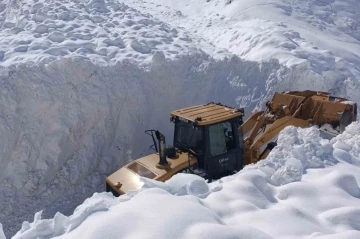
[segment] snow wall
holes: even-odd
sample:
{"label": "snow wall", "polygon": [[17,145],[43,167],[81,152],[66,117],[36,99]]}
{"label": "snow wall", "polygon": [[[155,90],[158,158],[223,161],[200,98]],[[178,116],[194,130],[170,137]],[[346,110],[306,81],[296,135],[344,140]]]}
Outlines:
{"label": "snow wall", "polygon": [[175,108],[212,101],[224,103],[236,107],[246,107],[246,115],[256,108],[260,108],[272,95],[274,91],[311,89],[331,91],[356,101],[356,88],[351,88],[346,85],[338,86],[342,76],[330,75],[336,80],[331,81],[307,72],[307,65],[301,65],[291,70],[282,66],[276,61],[260,63],[244,61],[236,57],[216,61],[205,54],[184,56],[172,61],[166,60],[163,54],[159,53],[154,55],[151,65],[142,68],[130,62],[122,62],[112,66],[98,66],[83,58],[64,59],[45,65],[32,66],[28,65],[20,65],[0,69],[0,140],[1,144],[0,169],[0,220],[7,236],[15,234],[23,221],[31,221],[35,212],[43,210],[43,218],[51,217],[58,211],[66,215],[72,214],[74,208],[96,192],[104,191],[105,177],[129,161],[147,153],[152,140],[144,135],[144,130],[152,128],[161,130],[166,136],[169,145],[172,140],[172,125],[169,121],[169,112]]}

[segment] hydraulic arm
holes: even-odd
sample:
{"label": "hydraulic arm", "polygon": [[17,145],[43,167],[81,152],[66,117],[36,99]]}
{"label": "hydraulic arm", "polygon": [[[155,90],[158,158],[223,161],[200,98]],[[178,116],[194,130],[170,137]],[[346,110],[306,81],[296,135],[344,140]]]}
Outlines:
{"label": "hydraulic arm", "polygon": [[301,92],[297,92],[275,93],[273,99],[266,104],[267,110],[255,113],[249,118],[245,122],[239,129],[244,135],[248,134],[244,141],[244,165],[256,162],[266,157],[276,144],[275,142],[270,143],[266,148],[261,151],[261,148],[268,142],[277,137],[281,130],[287,126],[306,127],[313,125],[321,126],[325,124],[329,124],[339,132],[347,125],[356,120],[357,109],[357,105],[342,98],[330,96],[330,94],[324,92],[305,91]]}

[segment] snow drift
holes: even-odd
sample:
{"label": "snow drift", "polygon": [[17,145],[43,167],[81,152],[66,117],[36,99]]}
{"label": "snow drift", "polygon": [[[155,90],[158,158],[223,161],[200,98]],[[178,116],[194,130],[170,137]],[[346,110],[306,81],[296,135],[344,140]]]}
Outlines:
{"label": "snow drift", "polygon": [[358,218],[360,203],[360,167],[360,139],[358,133],[360,129],[360,122],[355,122],[347,128],[343,134],[331,140],[322,139],[316,127],[305,129],[289,127],[279,134],[278,146],[270,154],[268,158],[254,165],[250,165],[236,175],[230,176],[208,185],[203,179],[193,175],[179,174],[163,184],[146,178],[143,189],[136,193],[115,198],[109,193],[96,193],[76,209],[73,215],[67,217],[59,213],[52,219],[41,219],[41,212],[36,214],[32,223],[24,222],[21,230],[15,235],[13,239],[42,237],[71,238],[211,238],[322,238],[356,238],[360,236]]}

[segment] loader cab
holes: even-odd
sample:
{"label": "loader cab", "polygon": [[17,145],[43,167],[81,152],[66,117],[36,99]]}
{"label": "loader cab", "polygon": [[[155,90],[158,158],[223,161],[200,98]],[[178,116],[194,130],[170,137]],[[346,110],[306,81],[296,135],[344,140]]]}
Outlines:
{"label": "loader cab", "polygon": [[177,110],[171,112],[171,121],[174,122],[174,136],[173,143],[174,147],[167,148],[165,137],[157,130],[146,130],[145,133],[151,136],[154,144],[150,147],[157,152],[142,157],[130,162],[114,172],[106,178],[106,190],[118,196],[142,188],[143,184],[142,179],[146,178],[164,182],[169,179],[174,175],[182,172],[196,174],[206,179],[210,180],[233,174],[235,171],[239,171],[243,166],[243,137],[241,131],[238,130],[242,123],[243,109],[232,108],[221,104],[210,103],[208,104],[194,106]]}
{"label": "loader cab", "polygon": [[175,124],[173,145],[177,149],[188,153],[196,157],[197,161],[196,167],[206,172],[210,179],[214,179],[233,174],[235,171],[239,171],[243,166],[243,151],[242,147],[243,137],[241,131],[238,130],[240,125],[242,124],[243,110],[229,107],[221,104],[210,103],[205,105],[195,106],[178,110],[171,113],[171,121]]}

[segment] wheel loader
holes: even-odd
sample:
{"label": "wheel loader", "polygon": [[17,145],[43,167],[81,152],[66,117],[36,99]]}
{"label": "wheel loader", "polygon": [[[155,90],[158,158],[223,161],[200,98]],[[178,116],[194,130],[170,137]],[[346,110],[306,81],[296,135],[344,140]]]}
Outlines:
{"label": "wheel loader", "polygon": [[176,110],[171,112],[170,121],[174,123],[173,147],[167,147],[164,135],[159,130],[148,130],[144,132],[152,137],[154,153],[133,161],[116,171],[106,178],[106,191],[111,192],[117,197],[130,191],[140,189],[142,185],[139,177],[144,177],[164,182],[169,179],[175,174],[181,172],[196,174],[210,181],[236,173],[246,165],[253,163],[265,158],[276,145],[276,139],[279,132],[287,126],[306,127],[317,125],[323,132],[333,136],[343,131],[346,126],[357,119],[357,104],[346,99],[332,96],[327,92],[307,91],[293,91],[289,92],[276,92],[271,101],[266,102],[266,110],[254,113],[243,123],[244,109],[239,109],[213,102],[201,105],[192,106]]}

